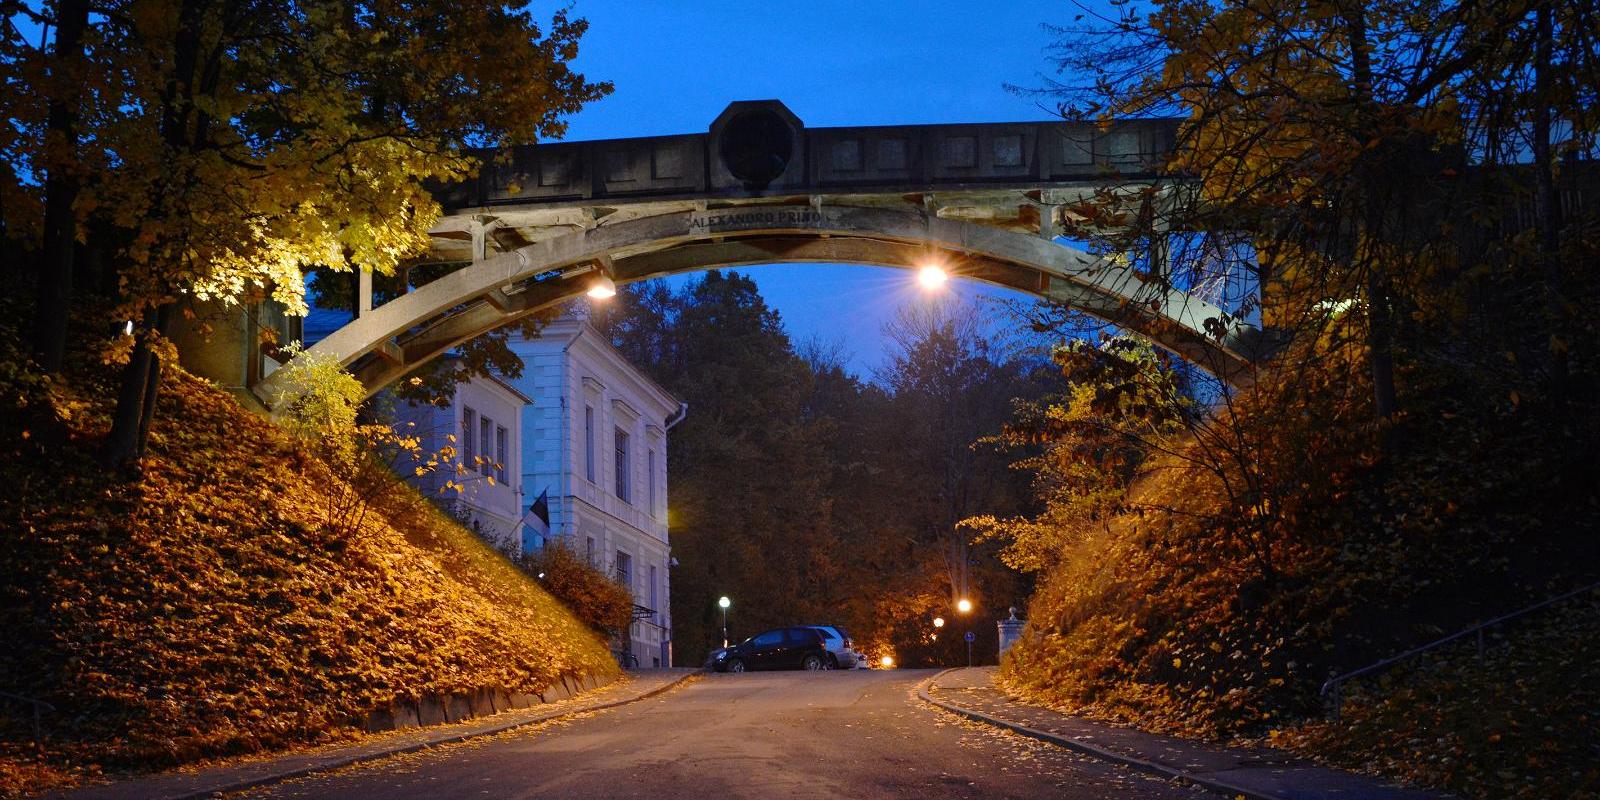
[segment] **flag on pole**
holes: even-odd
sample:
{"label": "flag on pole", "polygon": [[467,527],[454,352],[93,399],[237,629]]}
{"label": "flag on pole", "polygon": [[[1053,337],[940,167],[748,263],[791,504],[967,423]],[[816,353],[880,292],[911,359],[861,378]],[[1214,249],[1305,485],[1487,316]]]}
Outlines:
{"label": "flag on pole", "polygon": [[548,492],[547,487],[532,504],[524,518],[524,522],[534,536],[525,537],[524,548],[525,552],[531,552],[536,549],[542,548],[550,533],[550,522]]}

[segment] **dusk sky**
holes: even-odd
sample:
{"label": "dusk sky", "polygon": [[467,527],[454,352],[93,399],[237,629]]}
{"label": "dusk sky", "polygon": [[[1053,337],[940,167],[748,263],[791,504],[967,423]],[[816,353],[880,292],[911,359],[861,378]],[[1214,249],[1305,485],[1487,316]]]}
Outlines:
{"label": "dusk sky", "polygon": [[[800,4],[713,2],[640,2],[636,0],[576,0],[573,13],[590,21],[577,63],[589,79],[613,81],[616,92],[571,118],[569,141],[702,132],[730,101],[779,98],[808,126],[823,126],[1048,120],[1052,115],[1034,100],[1007,92],[1002,84],[1039,85],[1049,66],[1044,49],[1052,39],[1043,22],[1069,23],[1076,8],[1063,0],[1025,0],[1006,3],[1002,12],[994,4],[963,2],[815,2]],[[900,270],[849,265],[774,265],[747,269],[782,316],[793,339],[843,345],[853,370],[867,378],[883,359],[882,326],[902,304],[919,299],[912,274]],[[1008,293],[967,283],[959,289],[965,296],[1000,296]]]}

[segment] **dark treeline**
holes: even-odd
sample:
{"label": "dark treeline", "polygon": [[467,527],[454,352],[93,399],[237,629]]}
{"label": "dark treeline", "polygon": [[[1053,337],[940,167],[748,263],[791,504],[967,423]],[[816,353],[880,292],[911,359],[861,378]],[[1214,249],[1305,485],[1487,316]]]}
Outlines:
{"label": "dark treeline", "polygon": [[[962,595],[978,604],[969,622],[979,638],[975,652],[993,662],[996,620],[1029,596],[1030,582],[999,564],[993,548],[969,547],[970,533],[956,530],[957,521],[975,514],[1024,514],[1031,501],[1026,477],[1007,466],[1014,456],[973,443],[998,431],[1012,414],[1012,399],[1042,394],[1049,374],[1042,359],[1011,355],[986,336],[977,313],[949,303],[912,307],[888,331],[893,356],[876,381],[863,381],[845,371],[837,352],[792,342],[750,278],[737,273],[711,272],[677,292],[658,282],[629,287],[599,322],[622,353],[691,406],[686,420],[674,428],[669,456],[671,537],[676,566],[671,590],[676,658],[695,663],[721,641],[718,596],[730,596],[729,637],[737,640],[768,627],[801,623],[842,624],[873,657],[892,653],[903,665],[964,660],[961,635],[967,622],[953,608]],[[932,638],[935,615],[950,621],[943,636]]]}

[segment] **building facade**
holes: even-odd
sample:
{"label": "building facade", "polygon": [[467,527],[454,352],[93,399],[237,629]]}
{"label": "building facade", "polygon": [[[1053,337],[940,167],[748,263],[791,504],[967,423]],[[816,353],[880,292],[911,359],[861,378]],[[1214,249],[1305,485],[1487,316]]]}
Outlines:
{"label": "building facade", "polygon": [[520,481],[523,421],[531,399],[505,381],[492,377],[479,377],[458,385],[449,406],[397,404],[394,415],[398,432],[418,435],[424,453],[438,453],[448,447],[457,455],[453,462],[421,476],[408,476],[408,480],[496,548],[511,554],[523,549],[523,525],[529,502]]}
{"label": "building facade", "polygon": [[632,589],[636,607],[635,620],[624,646],[641,667],[671,666],[670,570],[671,560],[667,518],[667,437],[669,429],[685,416],[687,407],[622,357],[581,315],[568,315],[542,329],[536,338],[513,338],[509,344],[525,365],[522,376],[508,383],[532,401],[522,409],[520,486],[526,504],[548,497],[549,530],[528,519],[521,530],[524,550],[553,545],[567,546]]}

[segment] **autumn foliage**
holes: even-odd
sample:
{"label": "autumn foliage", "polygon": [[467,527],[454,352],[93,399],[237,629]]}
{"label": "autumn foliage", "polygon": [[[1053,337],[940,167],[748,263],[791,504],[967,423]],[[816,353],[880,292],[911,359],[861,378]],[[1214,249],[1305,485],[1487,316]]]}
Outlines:
{"label": "autumn foliage", "polygon": [[[1343,765],[1368,768],[1477,797],[1593,796],[1600,783],[1589,741],[1595,706],[1584,688],[1600,680],[1595,660],[1579,658],[1599,630],[1592,603],[1492,632],[1483,663],[1469,644],[1347,689],[1342,722],[1329,721],[1320,685],[1331,677],[1592,580],[1600,509],[1594,488],[1564,469],[1562,434],[1538,411],[1506,402],[1452,369],[1413,367],[1402,372],[1409,395],[1426,399],[1401,432],[1412,445],[1393,461],[1377,458],[1377,429],[1363,420],[1368,388],[1336,357],[1304,358],[1313,367],[1273,373],[1189,430],[1123,441],[1147,448],[1136,478],[1094,525],[1076,494],[1054,499],[1041,517],[1002,529],[1025,542],[1053,535],[1026,635],[1004,662],[1004,679],[1012,690],[1050,705],[1161,731],[1214,738],[1267,739]],[[1076,361],[1076,395],[1110,392],[1106,373]],[[1238,443],[1249,457],[1233,460],[1207,448],[1222,440]],[[1579,424],[1593,431],[1594,408],[1584,406]],[[1083,435],[1069,429],[1058,434],[1070,445]]]}
{"label": "autumn foliage", "polygon": [[414,492],[384,492],[354,535],[324,523],[329,496],[345,481],[303,442],[240,407],[233,398],[184,374],[175,375],[152,429],[150,450],[137,477],[109,484],[91,456],[109,426],[105,369],[75,361],[61,378],[45,379],[27,369],[7,334],[0,378],[0,432],[9,489],[0,500],[0,632],[0,690],[38,698],[55,706],[44,717],[44,742],[33,747],[26,706],[5,705],[0,713],[0,788],[79,778],[105,770],[143,769],[313,742],[351,734],[370,711],[423,694],[454,694],[489,688],[536,693],[564,674],[613,674],[617,668],[603,641],[528,577]]}
{"label": "autumn foliage", "polygon": [[633,619],[634,599],[630,589],[611,577],[600,567],[586,562],[563,540],[554,540],[536,552],[522,556],[517,562],[523,571],[537,580],[544,589],[567,606],[573,615],[598,633],[608,637],[625,636]]}

